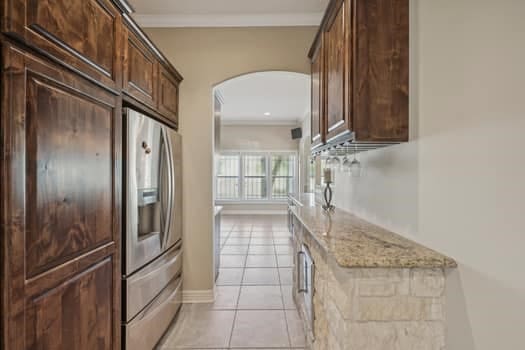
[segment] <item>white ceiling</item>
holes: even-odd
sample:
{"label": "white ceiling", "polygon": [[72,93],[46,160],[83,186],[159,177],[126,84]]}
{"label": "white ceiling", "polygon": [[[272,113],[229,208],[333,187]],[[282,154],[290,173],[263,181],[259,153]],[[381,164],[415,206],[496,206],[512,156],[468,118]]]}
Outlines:
{"label": "white ceiling", "polygon": [[[303,73],[277,72],[263,72],[244,75],[227,81],[216,87],[224,102],[221,115],[223,124],[296,125],[309,115],[310,105],[310,77]],[[264,113],[270,113],[269,117]]]}
{"label": "white ceiling", "polygon": [[129,0],[136,11],[134,16],[141,25],[147,27],[203,27],[226,26],[246,26],[307,25],[318,25],[329,0]]}

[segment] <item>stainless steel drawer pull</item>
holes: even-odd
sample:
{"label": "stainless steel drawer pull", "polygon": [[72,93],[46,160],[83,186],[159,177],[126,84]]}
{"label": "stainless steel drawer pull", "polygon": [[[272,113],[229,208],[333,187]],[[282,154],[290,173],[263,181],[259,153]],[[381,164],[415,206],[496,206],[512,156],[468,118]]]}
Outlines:
{"label": "stainless steel drawer pull", "polygon": [[306,279],[306,269],[305,258],[305,254],[303,251],[299,251],[297,255],[297,261],[298,259],[297,268],[297,280],[298,284],[297,288],[299,293],[305,293],[307,292]]}

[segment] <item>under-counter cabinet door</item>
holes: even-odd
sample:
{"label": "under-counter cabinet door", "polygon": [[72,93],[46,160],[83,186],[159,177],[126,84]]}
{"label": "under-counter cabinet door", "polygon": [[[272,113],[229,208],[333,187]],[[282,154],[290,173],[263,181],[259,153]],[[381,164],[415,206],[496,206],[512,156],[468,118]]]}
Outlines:
{"label": "under-counter cabinet door", "polygon": [[157,79],[159,66],[157,58],[154,53],[148,48],[134,31],[130,27],[125,27],[124,31],[126,39],[124,45],[124,63],[123,88],[126,93],[141,102],[154,109],[157,109],[157,94],[158,86]]}
{"label": "under-counter cabinet door", "polygon": [[324,80],[324,71],[323,66],[324,62],[323,37],[321,34],[316,42],[311,64],[311,139],[312,147],[316,147],[324,142],[323,128],[324,114],[323,94]]}
{"label": "under-counter cabinet door", "polygon": [[354,57],[355,69],[353,99],[354,103],[353,124],[356,140],[366,142],[403,142],[408,141],[409,135],[409,0],[355,0],[355,44]]}
{"label": "under-counter cabinet door", "polygon": [[120,349],[120,272],[119,251],[120,237],[121,117],[119,97],[81,78],[5,43],[2,49],[1,171],[2,209],[0,216],[3,296],[2,333],[4,349],[15,350],[38,349],[44,350],[59,349],[91,350]]}
{"label": "under-counter cabinet door", "polygon": [[178,124],[178,113],[179,89],[179,85],[180,81],[175,78],[168,70],[161,65],[159,65],[159,87],[158,108],[159,112],[167,117],[172,121]]}
{"label": "under-counter cabinet door", "polygon": [[351,121],[349,111],[347,88],[348,79],[347,75],[350,65],[351,56],[348,49],[347,31],[348,11],[348,0],[339,0],[329,17],[324,35],[324,41],[326,78],[325,94],[326,108],[325,129],[327,141],[344,133],[351,129]]}
{"label": "under-counter cabinet door", "polygon": [[117,90],[121,88],[121,37],[122,21],[120,13],[110,0],[6,0],[3,5],[2,20],[2,32],[20,38],[32,47],[54,59],[77,70],[91,78],[95,81]]}

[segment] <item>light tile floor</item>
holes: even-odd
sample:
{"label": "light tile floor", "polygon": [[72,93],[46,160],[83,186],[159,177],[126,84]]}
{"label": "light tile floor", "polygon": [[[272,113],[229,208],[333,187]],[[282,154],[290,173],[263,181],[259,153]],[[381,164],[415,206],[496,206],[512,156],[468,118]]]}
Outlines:
{"label": "light tile floor", "polygon": [[159,349],[163,350],[184,349],[303,349],[305,340],[301,321],[292,298],[292,269],[293,263],[291,243],[285,216],[235,216],[223,215],[221,234],[221,267],[216,290],[216,301],[212,304],[185,304],[175,325],[168,333]]}

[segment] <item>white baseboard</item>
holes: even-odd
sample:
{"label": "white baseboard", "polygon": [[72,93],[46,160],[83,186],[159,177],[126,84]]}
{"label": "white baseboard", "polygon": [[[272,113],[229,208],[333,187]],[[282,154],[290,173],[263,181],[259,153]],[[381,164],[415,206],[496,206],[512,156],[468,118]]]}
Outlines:
{"label": "white baseboard", "polygon": [[287,210],[238,210],[233,210],[223,209],[222,214],[225,215],[285,215],[287,214]]}
{"label": "white baseboard", "polygon": [[214,289],[209,289],[211,290],[183,290],[183,303],[213,303],[215,299],[215,296]]}

